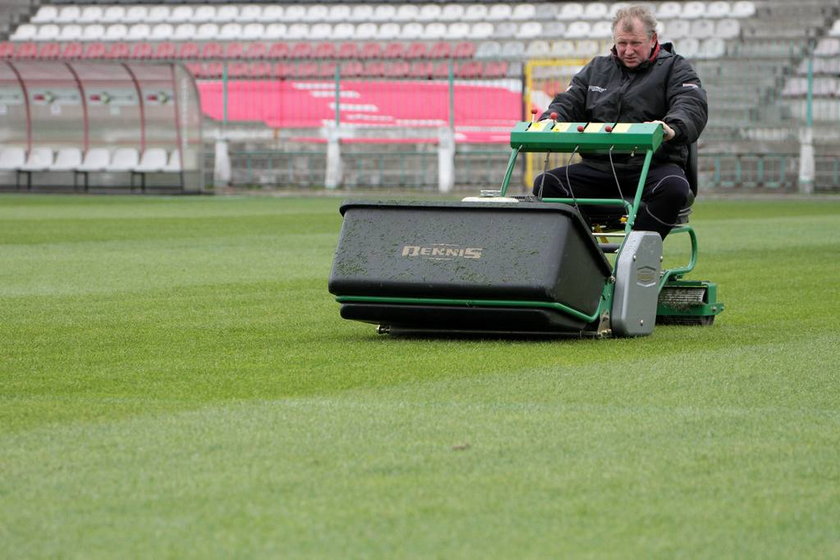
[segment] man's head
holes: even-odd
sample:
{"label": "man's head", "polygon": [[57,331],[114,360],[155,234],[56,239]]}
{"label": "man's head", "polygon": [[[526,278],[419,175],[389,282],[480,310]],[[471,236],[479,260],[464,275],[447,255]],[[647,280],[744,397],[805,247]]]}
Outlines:
{"label": "man's head", "polygon": [[651,11],[643,6],[635,5],[617,10],[612,25],[614,42],[617,56],[622,63],[629,68],[635,68],[647,60],[658,41],[656,30],[657,22]]}

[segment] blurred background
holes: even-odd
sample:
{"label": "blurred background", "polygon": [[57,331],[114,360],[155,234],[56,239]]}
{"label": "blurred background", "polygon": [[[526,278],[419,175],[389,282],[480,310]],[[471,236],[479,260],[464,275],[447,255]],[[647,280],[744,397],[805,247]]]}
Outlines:
{"label": "blurred background", "polygon": [[[217,192],[221,189],[309,190],[404,189],[435,192],[499,187],[509,156],[509,131],[517,121],[530,120],[532,108],[541,111],[590,57],[607,53],[611,45],[611,17],[623,2],[318,2],[255,3],[251,2],[120,1],[96,2],[4,0],[0,9],[0,189],[16,191],[163,192]],[[649,3],[659,20],[659,36],[695,65],[709,96],[710,121],[700,140],[700,188],[743,192],[812,193],[840,192],[840,0],[694,0]],[[541,159],[518,166],[512,184],[524,191]]]}

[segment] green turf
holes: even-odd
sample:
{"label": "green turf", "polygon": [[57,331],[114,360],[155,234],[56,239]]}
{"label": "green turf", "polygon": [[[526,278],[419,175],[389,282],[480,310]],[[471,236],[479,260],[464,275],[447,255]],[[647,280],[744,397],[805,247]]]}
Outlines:
{"label": "green turf", "polygon": [[[338,200],[329,198],[33,196],[4,195],[0,205],[0,558],[840,558],[840,392],[838,318],[840,200],[705,200],[691,218],[701,240],[700,264],[690,278],[716,281],[727,309],[712,328],[658,327],[652,336],[638,339],[535,341],[401,339],[376,336],[371,326],[342,321],[326,285],[340,224]],[[680,240],[672,239],[670,255],[679,252]]]}

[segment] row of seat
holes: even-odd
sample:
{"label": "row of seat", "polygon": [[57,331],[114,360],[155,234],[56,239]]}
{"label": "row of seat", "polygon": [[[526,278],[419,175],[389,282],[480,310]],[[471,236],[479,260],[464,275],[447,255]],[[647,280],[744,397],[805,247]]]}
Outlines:
{"label": "row of seat", "polygon": [[15,172],[17,187],[20,188],[20,175],[26,175],[27,188],[31,188],[33,172],[74,172],[74,188],[78,174],[83,177],[85,190],[87,190],[89,173],[98,172],[126,172],[131,174],[131,186],[134,187],[134,178],[139,175],[141,182],[141,189],[145,189],[145,175],[151,173],[180,173],[182,170],[179,151],[175,149],[169,153],[164,148],[148,148],[142,154],[135,148],[119,148],[112,150],[108,148],[91,148],[83,154],[81,149],[74,147],[67,147],[56,150],[50,147],[36,147],[27,152],[23,147],[7,146],[0,149],[0,171]]}
{"label": "row of seat", "polygon": [[128,43],[80,42],[24,43],[0,42],[0,58],[31,59],[159,59],[163,60],[222,59],[348,59],[403,58],[416,59],[473,58],[480,43],[470,42],[449,43],[444,41],[432,42],[346,42],[342,43],[324,42],[315,43],[309,42],[288,43],[284,42],[212,42],[203,43],[189,42],[178,43],[170,42],[152,43],[148,42]]}
{"label": "row of seat", "polygon": [[[608,52],[612,42],[608,40],[581,39],[577,40],[563,39],[551,41],[538,39],[531,41],[511,40],[449,43],[444,41],[344,42],[233,42],[180,43],[168,42],[106,43],[100,42],[0,43],[0,58],[19,59],[89,59],[212,60],[302,60],[313,59],[330,60],[407,59],[494,59],[517,60],[525,58],[588,58]],[[727,44],[722,38],[713,37],[702,40],[691,37],[676,41],[675,46],[678,53],[688,58],[718,58],[726,54]]]}
{"label": "row of seat", "polygon": [[[611,19],[617,9],[625,4],[618,2],[565,2],[561,4],[508,3],[500,2],[495,4],[481,3],[462,4],[458,3],[348,4],[327,5],[323,4],[209,4],[105,6],[95,5],[41,6],[32,19],[35,23],[97,23],[142,22],[148,23],[215,22],[388,22],[439,21],[450,22],[463,21],[470,22],[487,21],[496,22],[533,19],[547,20],[556,18],[562,21]],[[667,19],[678,17],[697,18],[750,17],[755,11],[755,4],[749,0],[728,1],[718,0],[707,2],[694,0],[686,2],[667,1],[652,5],[658,18]]]}
{"label": "row of seat", "polygon": [[[521,22],[465,22],[399,23],[391,22],[379,24],[370,22],[356,24],[348,22],[306,24],[264,23],[193,23],[77,24],[23,24],[9,37],[13,41],[174,41],[197,40],[335,40],[446,39],[452,40],[502,38],[612,38],[612,28],[610,20],[557,22],[543,22],[530,20]],[[693,36],[701,39],[713,36],[728,38],[737,37],[741,30],[737,18],[717,19],[677,19],[660,22],[659,33],[664,36],[678,37]]]}
{"label": "row of seat", "polygon": [[[279,78],[310,79],[314,78],[329,79],[335,77],[337,70],[342,78],[387,78],[446,79],[450,76],[450,62],[435,62],[427,60],[408,61],[404,60],[377,60],[364,62],[355,60],[340,63],[332,62],[272,63],[268,62],[232,62],[226,66],[220,62],[187,63],[186,67],[196,78],[203,79],[221,78],[225,72],[229,79],[252,79]],[[489,61],[483,62],[474,60],[455,63],[451,65],[451,72],[455,79],[498,79],[520,74],[520,68],[505,61]]]}

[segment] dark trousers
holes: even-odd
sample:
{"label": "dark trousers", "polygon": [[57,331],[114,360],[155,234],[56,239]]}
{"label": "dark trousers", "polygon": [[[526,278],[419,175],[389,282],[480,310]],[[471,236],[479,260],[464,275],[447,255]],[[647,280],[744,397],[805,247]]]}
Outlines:
{"label": "dark trousers", "polygon": [[[615,176],[609,167],[602,168],[583,162],[550,170],[546,173],[538,175],[534,182],[533,194],[541,198],[620,198],[619,190],[624,197],[631,197],[635,195],[642,168],[637,166],[629,167],[617,165]],[[641,199],[641,205],[632,229],[658,232],[663,239],[676,223],[679,213],[686,205],[690,194],[690,188],[684,170],[674,163],[650,165]]]}

